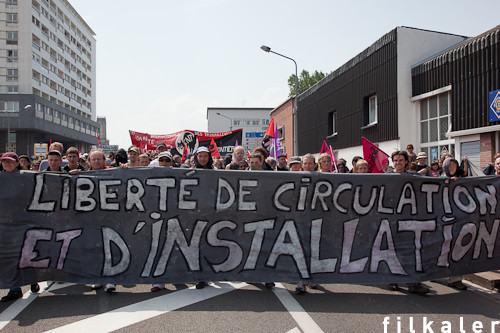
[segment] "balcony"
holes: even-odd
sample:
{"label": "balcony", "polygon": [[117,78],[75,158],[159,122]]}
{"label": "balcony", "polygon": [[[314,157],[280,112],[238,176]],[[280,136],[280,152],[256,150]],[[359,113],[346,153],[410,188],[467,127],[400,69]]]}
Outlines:
{"label": "balcony", "polygon": [[41,51],[41,47],[38,45],[33,41],[32,43],[32,47],[37,50],[40,51]]}

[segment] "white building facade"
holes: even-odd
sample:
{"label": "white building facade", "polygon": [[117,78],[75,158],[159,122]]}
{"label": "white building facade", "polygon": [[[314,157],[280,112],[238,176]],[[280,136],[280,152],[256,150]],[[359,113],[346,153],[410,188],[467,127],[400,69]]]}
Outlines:
{"label": "white building facade", "polygon": [[[25,154],[31,154],[33,142],[62,141],[66,147],[70,145],[85,151],[97,142],[96,85],[96,47],[95,34],[67,0],[7,0],[0,2],[0,30],[3,35],[0,39],[0,95],[1,129],[10,128],[10,143],[17,143],[9,149]],[[4,115],[9,112],[8,121]],[[4,147],[0,143],[0,151]],[[7,135],[1,135],[3,140]]]}
{"label": "white building facade", "polygon": [[208,132],[222,132],[242,129],[242,138],[243,142],[238,143],[245,148],[245,151],[251,151],[256,147],[261,145],[265,133],[270,122],[270,113],[274,108],[226,108],[208,107],[207,110]]}

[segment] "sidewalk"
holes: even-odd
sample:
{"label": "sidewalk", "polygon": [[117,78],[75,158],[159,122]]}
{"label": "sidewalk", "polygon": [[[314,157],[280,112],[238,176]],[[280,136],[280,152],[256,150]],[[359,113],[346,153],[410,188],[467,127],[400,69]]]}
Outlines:
{"label": "sidewalk", "polygon": [[496,292],[500,292],[500,270],[493,270],[495,271],[484,272],[465,275],[464,279],[472,282],[485,288],[496,291]]}

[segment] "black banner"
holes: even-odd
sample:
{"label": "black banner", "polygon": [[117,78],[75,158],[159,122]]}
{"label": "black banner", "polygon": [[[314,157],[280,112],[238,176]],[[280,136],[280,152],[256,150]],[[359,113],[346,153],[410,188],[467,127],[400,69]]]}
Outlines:
{"label": "black banner", "polygon": [[497,209],[499,177],[467,178],[455,181],[409,175],[331,174],[300,172],[223,171],[158,168],[117,169],[84,172],[75,177],[65,174],[24,172],[0,174],[0,288],[6,288],[46,280],[86,283],[175,283],[200,281],[293,282],[300,280],[323,283],[377,283],[421,281],[474,272],[497,269],[500,258]]}

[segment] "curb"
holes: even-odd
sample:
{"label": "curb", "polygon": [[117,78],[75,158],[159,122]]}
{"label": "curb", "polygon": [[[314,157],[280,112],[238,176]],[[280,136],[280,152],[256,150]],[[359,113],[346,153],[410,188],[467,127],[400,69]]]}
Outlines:
{"label": "curb", "polygon": [[500,271],[490,271],[488,272],[484,272],[465,275],[464,279],[490,290],[500,292]]}

